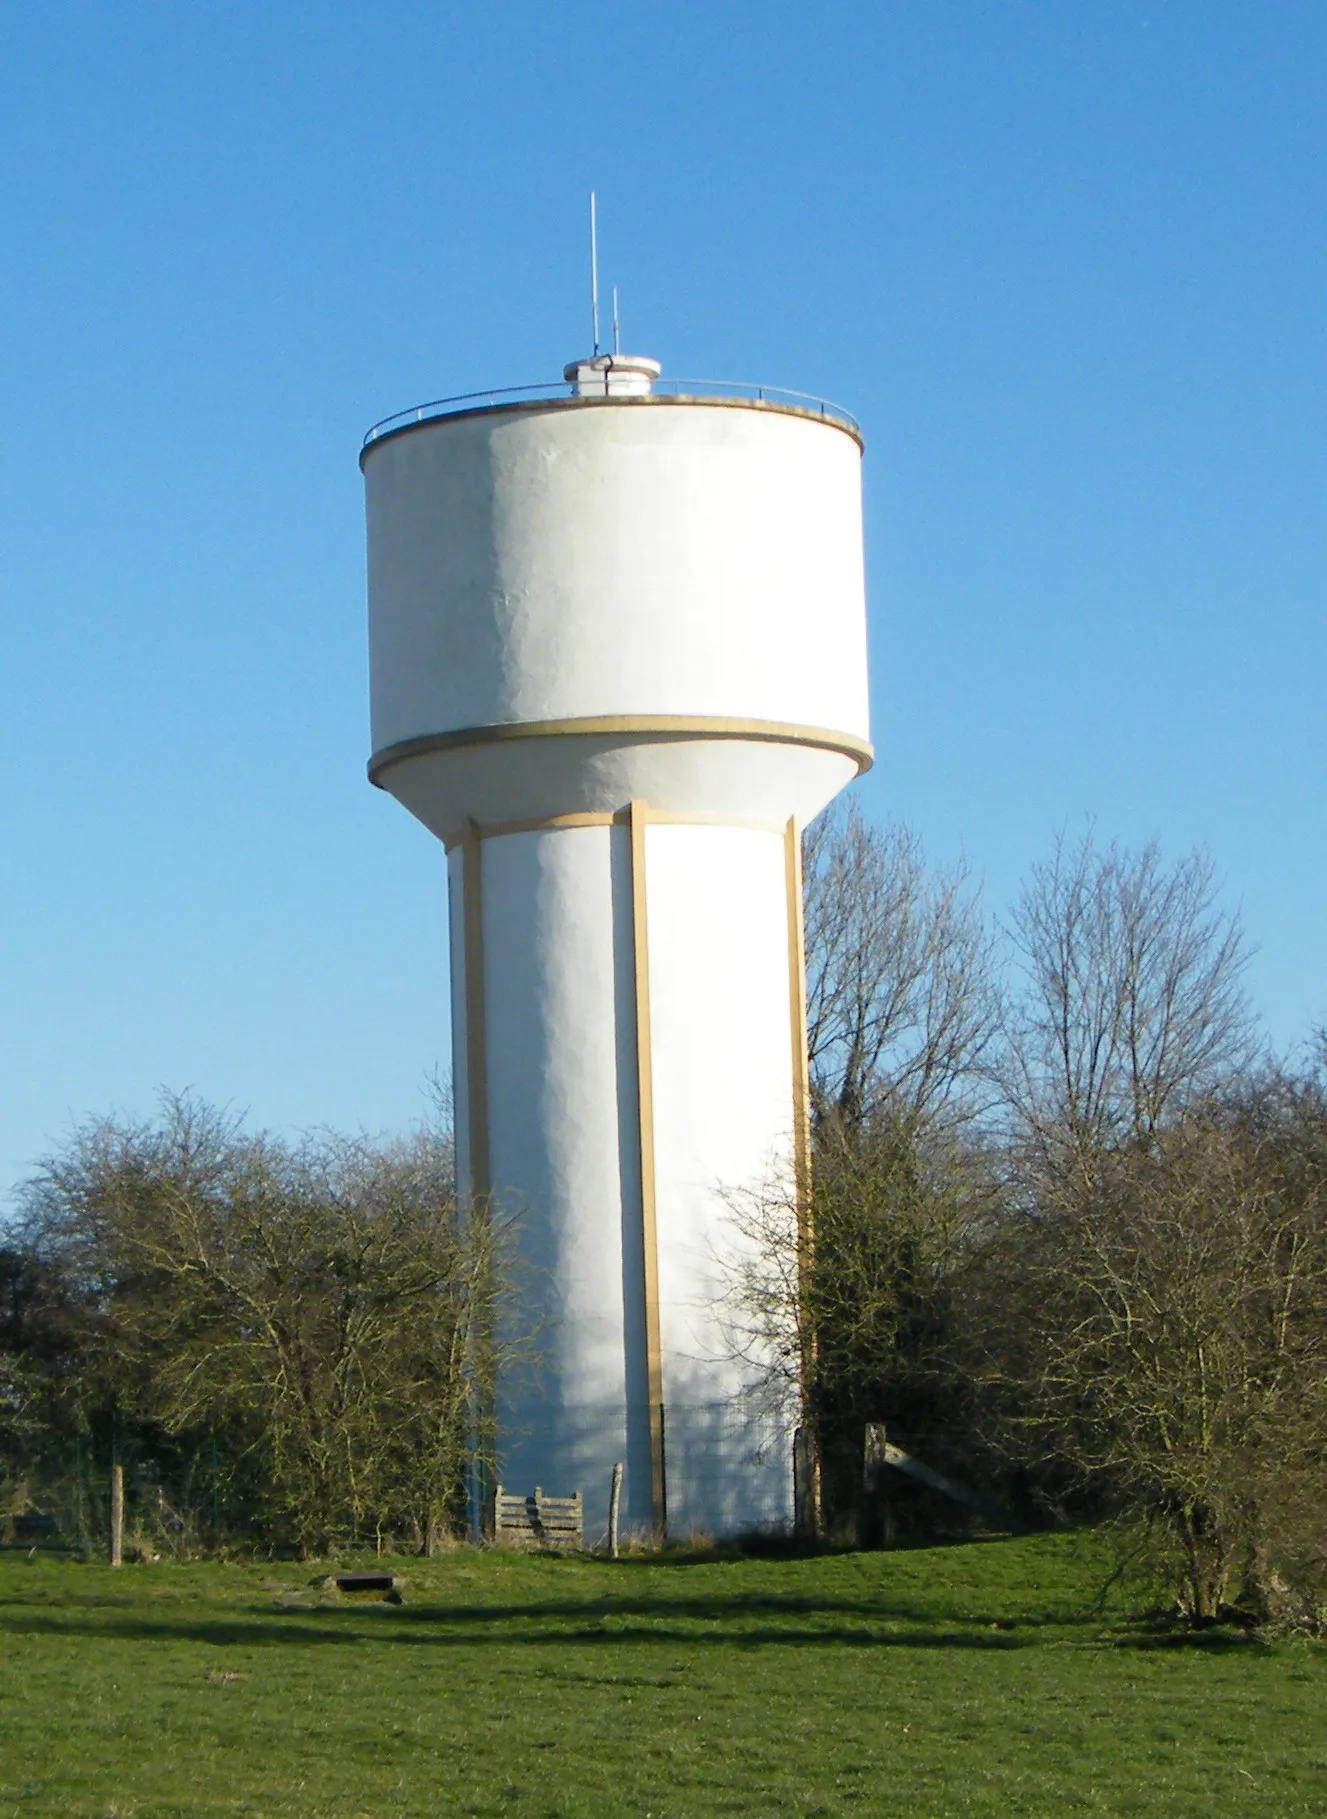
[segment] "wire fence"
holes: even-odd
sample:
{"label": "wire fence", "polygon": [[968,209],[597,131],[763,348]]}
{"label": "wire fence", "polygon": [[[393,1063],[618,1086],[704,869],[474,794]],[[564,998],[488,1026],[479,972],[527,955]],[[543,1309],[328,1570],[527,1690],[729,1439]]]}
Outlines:
{"label": "wire fence", "polygon": [[[793,1535],[795,1523],[794,1463],[798,1432],[795,1413],[736,1401],[720,1403],[610,1404],[553,1407],[548,1402],[507,1410],[500,1422],[496,1460],[470,1468],[469,1494],[451,1485],[458,1519],[468,1503],[472,1539],[483,1531],[480,1513],[496,1479],[511,1493],[583,1496],[585,1548],[606,1548],[613,1467],[622,1465],[619,1532],[626,1545],[658,1544],[657,1499],[662,1488],[665,1541],[674,1543]],[[123,1470],[125,1559],[148,1560],[290,1550],[262,1515],[268,1487],[212,1437],[184,1446],[155,1446],[137,1438],[50,1437],[18,1467],[0,1460],[0,1547],[62,1551],[88,1559],[106,1559],[113,1465]],[[848,1424],[821,1439],[822,1538],[852,1545],[876,1546],[1000,1525],[1001,1508],[1012,1511],[1011,1526],[1024,1518],[1016,1485],[950,1433],[878,1428],[876,1453],[866,1424]],[[418,1533],[369,1531],[344,1534],[341,1545],[412,1550],[426,1545]],[[893,1456],[899,1452],[922,1469],[920,1477]]]}
{"label": "wire fence", "polygon": [[233,1469],[213,1441],[162,1456],[96,1443],[87,1436],[52,1439],[5,1476],[0,1514],[0,1546],[68,1552],[86,1558],[105,1558],[109,1535],[112,1466],[122,1467],[125,1499],[125,1557],[131,1559],[185,1558],[221,1551],[242,1543],[251,1527],[250,1513],[236,1493]]}

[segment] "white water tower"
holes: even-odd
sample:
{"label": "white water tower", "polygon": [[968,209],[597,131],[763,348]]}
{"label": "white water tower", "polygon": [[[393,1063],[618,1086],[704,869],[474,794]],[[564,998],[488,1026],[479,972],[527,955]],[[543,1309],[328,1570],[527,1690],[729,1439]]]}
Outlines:
{"label": "white water tower", "polygon": [[833,406],[750,388],[660,385],[655,361],[604,355],[566,368],[567,389],[460,399],[406,413],[370,432],[365,447],[373,753],[368,772],[446,845],[449,865],[453,1044],[460,1190],[508,1210],[517,1233],[522,1323],[534,1334],[532,1362],[499,1390],[500,1478],[514,1491],[585,1492],[587,1534],[602,1526],[612,1462],[625,1460],[624,1523],[640,1531],[725,1534],[791,1522],[791,1410],[771,1411],[760,1394],[761,1360],[742,1355],[726,1305],[741,1245],[732,1199],[772,1187],[791,1196],[807,1159],[807,1099],[799,860],[801,828],[870,762],[858,432]]}

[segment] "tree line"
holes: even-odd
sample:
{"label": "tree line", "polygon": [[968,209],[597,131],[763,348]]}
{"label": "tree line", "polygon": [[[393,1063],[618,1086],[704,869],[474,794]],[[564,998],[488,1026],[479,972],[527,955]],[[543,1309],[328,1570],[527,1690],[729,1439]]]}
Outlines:
{"label": "tree line", "polygon": [[247,1133],[239,1121],[186,1097],[166,1097],[154,1121],[94,1120],[28,1182],[0,1261],[0,1487],[11,1524],[35,1506],[62,1508],[64,1531],[81,1527],[96,1467],[118,1458],[135,1470],[143,1548],[292,1547],[306,1555],[383,1538],[427,1552],[463,1523],[464,1468],[483,1444],[477,1416],[491,1345],[489,1318],[502,1233],[486,1220],[457,1218],[450,1135],[434,1127],[385,1145],[327,1135],[290,1142]]}
{"label": "tree line", "polygon": [[[994,1485],[1026,1520],[1110,1519],[1127,1551],[1165,1581],[1181,1615],[1201,1623],[1237,1606],[1254,1619],[1323,1626],[1327,1603],[1327,1041],[1292,1067],[1266,1051],[1244,985],[1248,951],[1237,917],[1222,911],[1210,859],[1064,838],[1028,877],[1006,926],[991,925],[966,874],[928,870],[915,835],[872,826],[850,805],[809,830],[804,861],[814,1160],[808,1207],[776,1194],[743,1197],[734,1213],[757,1243],[738,1285],[738,1321],[800,1381],[804,1417],[818,1434],[827,1521],[849,1521],[859,1492],[862,1424],[874,1421],[947,1470]],[[899,1485],[899,1520],[935,1521],[936,1508]]]}
{"label": "tree line", "polygon": [[[871,1422],[939,1469],[995,1493],[1025,1521],[1108,1520],[1194,1622],[1238,1605],[1260,1620],[1322,1624],[1327,1603],[1327,1106],[1324,1043],[1293,1067],[1265,1051],[1244,985],[1248,949],[1205,858],[1063,838],[1030,874],[1005,927],[986,917],[970,877],[929,867],[915,834],[872,825],[852,805],[823,816],[805,835],[804,875],[813,1170],[800,1199],[781,1188],[733,1197],[731,1217],[744,1239],[730,1297],[733,1340],[768,1362],[817,1443],[825,1533],[848,1537],[861,1517],[863,1426]],[[497,1300],[508,1281],[500,1221],[459,1217],[446,1119],[395,1142],[274,1138],[186,1097],[167,1098],[154,1120],[95,1119],[36,1171],[0,1244],[0,1518],[15,1526],[61,1494],[70,1510],[113,1456],[136,1469],[144,1546],[294,1548],[309,1554],[369,1540],[429,1549],[465,1524],[465,1474],[486,1463]],[[934,1499],[899,1484],[891,1519],[897,1529],[943,1520]]]}

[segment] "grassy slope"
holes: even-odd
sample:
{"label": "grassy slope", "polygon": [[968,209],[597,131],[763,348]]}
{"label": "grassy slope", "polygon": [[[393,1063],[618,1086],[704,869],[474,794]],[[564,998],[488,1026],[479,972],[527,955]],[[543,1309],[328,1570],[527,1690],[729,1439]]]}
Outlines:
{"label": "grassy slope", "polygon": [[0,1817],[353,1816],[517,1815],[524,1819],[744,1814],[1075,1815],[1327,1815],[1327,1652],[1298,1645],[1267,1649],[1217,1636],[1203,1645],[1161,1646],[1120,1612],[1092,1614],[1105,1566],[1091,1539],[1062,1536],[911,1552],[803,1560],[671,1564],[490,1557],[463,1550],[430,1563],[407,1561],[405,1606],[326,1604],[306,1589],[310,1568],[209,1566],[107,1569],[11,1556],[0,1558]]}

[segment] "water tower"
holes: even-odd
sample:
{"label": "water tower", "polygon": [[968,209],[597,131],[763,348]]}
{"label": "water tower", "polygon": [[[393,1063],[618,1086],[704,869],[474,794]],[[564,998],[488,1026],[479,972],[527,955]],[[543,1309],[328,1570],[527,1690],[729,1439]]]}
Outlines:
{"label": "water tower", "polygon": [[448,854],[454,1071],[460,1191],[510,1215],[520,1256],[515,1277],[534,1356],[499,1390],[500,1476],[512,1490],[584,1491],[588,1532],[602,1526],[612,1462],[625,1461],[624,1523],[657,1534],[787,1527],[792,1515],[791,1410],[769,1407],[761,1362],[739,1343],[728,1303],[744,1243],[732,1203],[753,1192],[793,1194],[807,1162],[807,1095],[798,836],[807,821],[870,763],[858,431],[849,416],[817,401],[748,388],[660,382],[656,361],[603,355],[567,367],[565,385],[421,406],[370,431],[361,459],[366,484],[373,780],[442,840]]}

